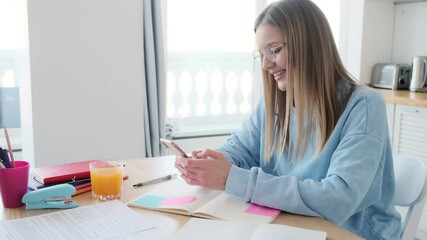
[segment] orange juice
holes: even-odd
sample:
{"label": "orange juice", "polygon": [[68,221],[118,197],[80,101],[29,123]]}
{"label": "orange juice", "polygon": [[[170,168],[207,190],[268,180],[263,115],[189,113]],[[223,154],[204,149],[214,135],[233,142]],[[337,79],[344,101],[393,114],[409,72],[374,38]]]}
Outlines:
{"label": "orange juice", "polygon": [[122,163],[112,163],[109,160],[108,163],[102,162],[94,162],[90,164],[90,173],[92,189],[92,193],[93,197],[99,200],[104,201],[121,198],[120,197],[122,185]]}

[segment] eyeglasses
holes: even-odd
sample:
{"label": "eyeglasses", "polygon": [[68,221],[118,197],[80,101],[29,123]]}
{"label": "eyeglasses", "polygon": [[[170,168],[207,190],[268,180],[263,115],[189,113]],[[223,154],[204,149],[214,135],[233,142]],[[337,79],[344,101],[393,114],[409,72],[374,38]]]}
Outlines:
{"label": "eyeglasses", "polygon": [[282,47],[286,45],[286,43],[283,43],[279,45],[273,47],[267,46],[263,49],[263,51],[258,50],[254,50],[253,53],[253,57],[261,66],[264,61],[264,57],[265,58],[270,62],[274,63],[276,61],[277,55],[280,51],[281,51]]}

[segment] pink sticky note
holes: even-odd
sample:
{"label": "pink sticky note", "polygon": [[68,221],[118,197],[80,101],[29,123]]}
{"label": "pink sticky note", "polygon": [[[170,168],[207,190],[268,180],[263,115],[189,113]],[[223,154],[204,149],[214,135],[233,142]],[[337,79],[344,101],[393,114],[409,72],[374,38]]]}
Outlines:
{"label": "pink sticky note", "polygon": [[252,205],[246,209],[245,212],[246,213],[254,214],[264,216],[270,217],[274,218],[280,214],[280,210],[266,207],[254,204],[250,204]]}
{"label": "pink sticky note", "polygon": [[175,197],[170,197],[160,202],[160,206],[184,206],[186,205],[195,199],[195,197],[193,196],[177,196]]}

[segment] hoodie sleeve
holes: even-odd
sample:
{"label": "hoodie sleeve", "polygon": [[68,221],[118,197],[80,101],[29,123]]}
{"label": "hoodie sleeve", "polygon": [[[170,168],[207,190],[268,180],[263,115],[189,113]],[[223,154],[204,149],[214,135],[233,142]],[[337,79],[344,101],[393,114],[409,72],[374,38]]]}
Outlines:
{"label": "hoodie sleeve", "polygon": [[264,120],[264,107],[261,101],[255,110],[248,119],[244,122],[239,130],[231,135],[231,136],[224,145],[219,148],[218,150],[225,154],[228,159],[232,162],[232,164],[241,168],[248,169],[255,166],[258,167],[260,166],[260,161],[262,142],[261,136],[263,131],[262,127]]}

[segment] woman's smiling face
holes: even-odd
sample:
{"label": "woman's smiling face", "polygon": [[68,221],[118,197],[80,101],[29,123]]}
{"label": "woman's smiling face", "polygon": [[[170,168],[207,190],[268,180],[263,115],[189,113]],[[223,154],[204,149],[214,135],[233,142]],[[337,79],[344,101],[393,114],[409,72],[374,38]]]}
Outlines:
{"label": "woman's smiling face", "polygon": [[[287,48],[284,37],[283,38],[283,33],[276,28],[271,25],[267,24],[260,24],[256,30],[256,38],[258,49],[260,50],[261,54],[260,58],[262,67],[265,70],[269,72],[277,83],[278,87],[281,91],[286,91],[287,69]],[[265,55],[270,55],[270,59],[268,56]]]}

